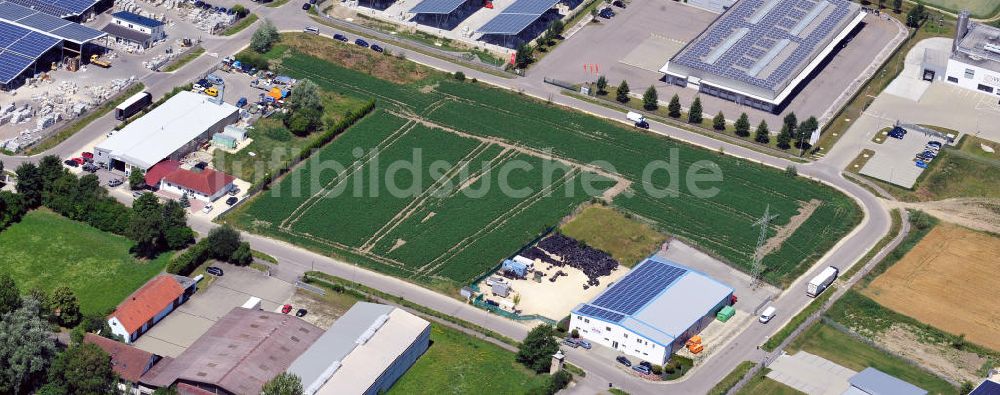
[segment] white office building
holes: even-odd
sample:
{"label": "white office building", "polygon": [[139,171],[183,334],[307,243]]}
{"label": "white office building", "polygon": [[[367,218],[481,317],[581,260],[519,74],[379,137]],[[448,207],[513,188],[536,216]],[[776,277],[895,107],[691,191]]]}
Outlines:
{"label": "white office building", "polygon": [[977,23],[970,21],[968,11],[964,11],[960,14],[956,30],[956,36],[953,44],[952,53],[948,60],[945,79],[949,82],[964,88],[1000,96],[1000,29],[987,25]]}

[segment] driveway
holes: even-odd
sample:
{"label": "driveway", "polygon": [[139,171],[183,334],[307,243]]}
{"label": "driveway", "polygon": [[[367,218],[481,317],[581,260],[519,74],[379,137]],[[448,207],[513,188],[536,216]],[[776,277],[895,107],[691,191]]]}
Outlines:
{"label": "driveway", "polygon": [[275,311],[289,300],[294,292],[294,285],[252,269],[225,264],[215,264],[223,269],[225,274],[203,289],[199,286],[199,291],[191,299],[161,321],[135,343],[135,347],[163,356],[176,357],[210,328],[215,322],[234,308],[242,306],[250,297],[262,298],[262,310]]}
{"label": "driveway", "polygon": [[856,372],[807,352],[800,351],[792,355],[785,354],[777,358],[772,364],[768,366],[771,370],[767,375],[767,377],[787,385],[809,395],[840,395],[851,386],[848,381]]}

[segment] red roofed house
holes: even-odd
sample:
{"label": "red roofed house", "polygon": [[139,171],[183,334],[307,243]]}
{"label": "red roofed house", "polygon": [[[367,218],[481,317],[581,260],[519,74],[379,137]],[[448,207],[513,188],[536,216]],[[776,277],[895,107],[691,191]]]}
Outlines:
{"label": "red roofed house", "polygon": [[155,188],[159,186],[162,179],[168,174],[180,168],[181,164],[179,161],[171,160],[164,160],[152,166],[144,175],[146,185],[151,188]]}
{"label": "red roofed house", "polygon": [[180,195],[187,194],[189,198],[193,198],[210,203],[229,192],[233,187],[234,177],[225,173],[206,168],[201,170],[177,168],[164,176],[160,182],[159,189]]}
{"label": "red roofed house", "polygon": [[83,342],[94,344],[110,355],[113,372],[120,378],[117,385],[121,393],[132,395],[147,394],[151,393],[156,389],[140,384],[140,378],[152,368],[162,357],[139,349],[126,344],[91,333],[87,333]]}
{"label": "red roofed house", "polygon": [[196,282],[192,279],[181,276],[165,274],[155,277],[121,303],[109,317],[108,322],[114,334],[122,336],[126,343],[130,344],[176,308],[188,300],[191,295],[196,291]]}

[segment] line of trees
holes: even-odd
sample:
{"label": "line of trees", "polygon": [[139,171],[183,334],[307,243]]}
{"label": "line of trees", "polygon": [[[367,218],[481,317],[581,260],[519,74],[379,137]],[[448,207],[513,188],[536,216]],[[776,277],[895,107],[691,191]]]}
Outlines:
{"label": "line of trees", "polygon": [[96,175],[88,174],[80,177],[68,172],[57,157],[51,155],[42,158],[37,165],[33,163],[22,164],[15,171],[17,177],[16,196],[0,193],[0,225],[16,222],[28,210],[44,206],[70,219],[86,223],[98,229],[127,237],[136,242],[132,252],[139,257],[154,257],[162,251],[182,249],[194,241],[194,232],[187,226],[185,209],[176,200],[161,204],[155,196],[149,193],[141,195],[130,208],[108,195],[108,191],[100,186],[100,181]]}
{"label": "line of trees", "polygon": [[249,243],[242,240],[241,235],[237,230],[228,225],[223,226],[212,229],[207,236],[174,258],[167,266],[166,271],[173,274],[188,275],[207,260],[214,259],[242,266],[249,265],[253,259]]}

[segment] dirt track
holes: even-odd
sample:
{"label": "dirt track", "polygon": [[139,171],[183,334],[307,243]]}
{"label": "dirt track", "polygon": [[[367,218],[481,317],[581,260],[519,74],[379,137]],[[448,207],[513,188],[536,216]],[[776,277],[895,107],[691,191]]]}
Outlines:
{"label": "dirt track", "polygon": [[921,210],[946,222],[950,222],[974,229],[996,233],[1000,233],[1000,202],[995,199],[981,198],[955,198],[936,201],[911,203],[896,201],[882,200],[888,208],[904,208]]}
{"label": "dirt track", "polygon": [[882,305],[953,334],[965,334],[969,341],[1000,351],[1000,310],[995,302],[1000,296],[996,273],[1000,270],[1000,238],[949,224],[941,224],[934,229],[900,261],[895,264],[884,274],[878,277],[864,292]]}

